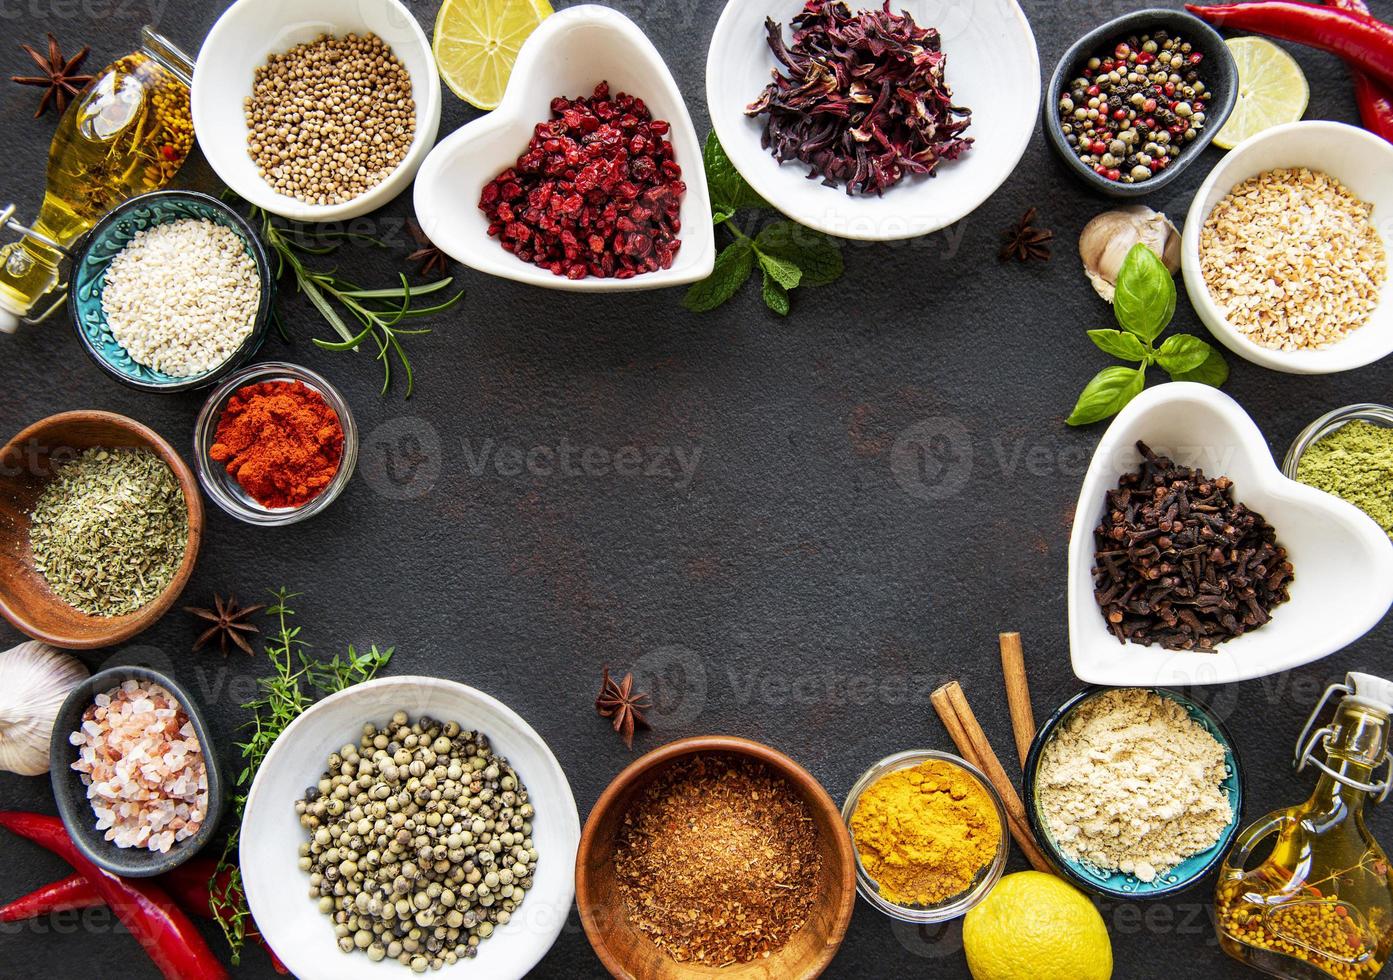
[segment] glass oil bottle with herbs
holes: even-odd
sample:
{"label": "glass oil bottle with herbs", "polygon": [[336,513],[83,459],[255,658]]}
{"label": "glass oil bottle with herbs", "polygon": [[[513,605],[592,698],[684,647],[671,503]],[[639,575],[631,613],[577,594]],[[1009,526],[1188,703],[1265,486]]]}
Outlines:
{"label": "glass oil bottle with herbs", "polygon": [[[1216,892],[1216,920],[1221,946],[1228,954],[1270,975],[1295,980],[1373,980],[1393,952],[1393,881],[1387,856],[1366,825],[1365,807],[1387,797],[1390,783],[1389,731],[1393,708],[1393,683],[1367,674],[1350,674],[1345,684],[1331,686],[1313,714],[1297,747],[1297,771],[1312,767],[1321,773],[1314,794],[1305,804],[1272,813],[1239,836],[1221,871]],[[1328,724],[1317,728],[1326,705],[1337,695],[1341,697]],[[1270,841],[1271,855],[1248,868],[1250,860]]]}
{"label": "glass oil bottle with herbs", "polygon": [[59,267],[67,249],[109,211],[132,196],[166,187],[190,153],[194,139],[189,97],[193,64],[183,52],[147,26],[142,32],[141,49],[110,64],[61,116],[49,153],[46,193],[37,218],[25,230],[23,239],[0,250],[0,330],[12,331],[59,282]]}

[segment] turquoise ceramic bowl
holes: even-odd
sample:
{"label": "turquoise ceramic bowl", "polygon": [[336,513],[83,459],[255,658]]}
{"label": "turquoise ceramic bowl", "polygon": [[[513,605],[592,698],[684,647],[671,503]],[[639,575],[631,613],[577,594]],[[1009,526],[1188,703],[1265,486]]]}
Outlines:
{"label": "turquoise ceramic bowl", "polygon": [[1218,719],[1204,706],[1175,691],[1154,688],[1153,693],[1177,702],[1221,744],[1226,754],[1227,776],[1223,784],[1230,802],[1231,820],[1217,843],[1208,850],[1190,858],[1148,883],[1128,874],[1110,871],[1068,858],[1055,842],[1040,811],[1036,786],[1036,777],[1043,751],[1057,730],[1080,705],[1110,689],[1096,686],[1088,688],[1066,702],[1039,730],[1027,759],[1024,784],[1027,818],[1041,848],[1062,877],[1088,892],[1102,897],[1134,901],[1166,898],[1187,890],[1201,881],[1215,869],[1229,849],[1242,823],[1245,789],[1244,779],[1231,736]]}
{"label": "turquoise ceramic bowl", "polygon": [[[87,353],[108,375],[128,386],[144,391],[177,392],[207,387],[247,362],[256,352],[263,341],[271,315],[275,281],[265,249],[251,226],[229,206],[208,195],[186,191],[160,191],[134,197],[107,214],[85,237],[76,253],[69,285],[68,303],[79,340]],[[256,263],[261,283],[261,301],[251,334],[226,361],[204,374],[185,377],[168,376],[136,362],[114,338],[103,313],[102,297],[109,265],[139,231],[182,219],[207,219],[229,228],[239,236]]]}

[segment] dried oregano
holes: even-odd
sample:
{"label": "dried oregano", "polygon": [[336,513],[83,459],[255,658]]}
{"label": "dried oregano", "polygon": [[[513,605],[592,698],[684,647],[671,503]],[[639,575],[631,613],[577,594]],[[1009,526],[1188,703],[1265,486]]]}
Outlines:
{"label": "dried oregano", "polygon": [[187,506],[175,475],[161,458],[147,450],[110,450],[94,448],[55,467],[54,476],[41,495],[31,515],[30,538],[35,567],[62,600],[90,615],[115,616],[131,613],[159,596],[173,579],[184,557],[189,531]]}

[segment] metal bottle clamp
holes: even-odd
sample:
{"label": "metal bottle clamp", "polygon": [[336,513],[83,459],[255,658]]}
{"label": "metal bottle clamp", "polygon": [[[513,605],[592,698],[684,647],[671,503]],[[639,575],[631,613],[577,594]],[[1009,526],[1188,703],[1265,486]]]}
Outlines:
{"label": "metal bottle clamp", "polygon": [[1331,726],[1316,728],[1320,717],[1334,696],[1359,697],[1367,702],[1372,699],[1361,696],[1359,688],[1361,677],[1369,684],[1376,684],[1381,691],[1389,686],[1389,682],[1367,675],[1351,673],[1347,675],[1346,682],[1333,684],[1326,690],[1305,724],[1296,745],[1295,766],[1297,772],[1301,772],[1309,765],[1313,765],[1347,787],[1370,794],[1378,804],[1384,802],[1393,791],[1393,756],[1388,756],[1378,765],[1386,766],[1388,774],[1381,783],[1365,784],[1333,769],[1315,756],[1316,749],[1336,733]]}
{"label": "metal bottle clamp", "polygon": [[[16,207],[13,203],[0,208],[0,228],[14,231],[24,237],[31,238],[56,251],[65,258],[71,258],[71,250],[38,231],[14,219]],[[58,283],[53,290],[58,293],[58,297],[50,306],[37,316],[23,318],[25,324],[37,324],[46,320],[60,309],[66,301],[66,283]]]}

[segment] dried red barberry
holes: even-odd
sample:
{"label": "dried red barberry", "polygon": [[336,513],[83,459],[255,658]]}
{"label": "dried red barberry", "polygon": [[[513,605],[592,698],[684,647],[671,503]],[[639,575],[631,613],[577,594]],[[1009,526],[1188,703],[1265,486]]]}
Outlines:
{"label": "dried red barberry", "polygon": [[488,233],[517,258],[572,280],[590,276],[626,279],[672,265],[680,246],[680,207],[687,188],[669,140],[670,124],[653,119],[645,103],[622,92],[611,97],[607,83],[599,84],[590,98],[551,100],[552,120],[536,125],[531,142],[514,165],[483,188],[478,205],[489,220]]}

